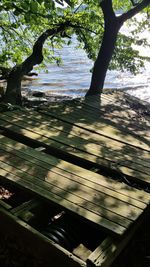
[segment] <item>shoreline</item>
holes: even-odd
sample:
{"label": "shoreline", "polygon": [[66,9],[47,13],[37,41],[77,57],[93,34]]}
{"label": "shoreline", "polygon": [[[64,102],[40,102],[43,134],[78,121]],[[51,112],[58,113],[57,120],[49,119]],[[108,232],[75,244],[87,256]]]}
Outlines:
{"label": "shoreline", "polygon": [[[82,99],[85,97],[81,94],[73,94],[73,91],[74,92],[78,92],[80,93],[81,91],[85,93],[87,92],[87,89],[67,89],[63,89],[57,90],[59,89],[53,90],[32,90],[26,86],[24,87],[22,87],[22,93],[23,97],[31,98],[34,93],[40,93],[44,95],[45,95],[46,98],[48,98],[49,102],[54,102],[52,101],[54,100],[50,101],[51,99],[50,98],[54,99],[54,97],[56,102],[58,97],[63,100],[63,99],[67,98],[71,100],[72,99]],[[139,98],[128,93],[130,92],[127,91],[132,90],[136,90],[141,88],[139,87],[137,88],[118,88],[120,89],[112,88],[104,88],[103,90],[103,94],[107,94],[118,93],[120,92],[126,94],[132,98],[139,101],[139,102],[150,106],[150,103],[147,101]],[[72,92],[72,94],[60,94],[62,93],[69,92],[67,91]]]}
{"label": "shoreline", "polygon": [[[102,99],[108,97],[109,99],[107,104],[100,100],[101,104],[101,108],[105,110],[105,113],[109,114],[109,116],[113,109],[113,111],[114,115],[115,113],[119,114],[117,110],[118,110],[119,105],[124,112],[124,114],[122,118],[131,120],[132,116],[137,119],[137,123],[141,122],[141,121],[145,122],[147,126],[150,126],[150,103],[146,101],[140,99],[132,95],[131,95],[123,89],[104,89],[102,95]],[[57,102],[58,103],[64,102],[64,103],[72,101],[78,101],[82,102],[85,101],[85,97],[83,96],[76,95],[74,96],[66,94],[61,94],[61,90],[57,93],[53,91],[53,94],[51,90],[43,91],[37,90],[33,91],[28,87],[28,83],[26,83],[26,87],[22,88],[23,106],[23,107],[28,108],[35,108],[43,106],[45,107]],[[98,95],[97,97],[96,95],[94,99],[98,99]],[[91,96],[91,101],[92,103],[93,99]],[[80,90],[82,89],[78,89],[76,90]]]}
{"label": "shoreline", "polygon": [[[69,89],[61,89],[61,87],[56,89],[49,89],[43,90],[37,89],[33,90],[29,87],[32,86],[33,81],[33,85],[40,78],[34,77],[25,77],[22,81],[22,94],[23,98],[31,99],[32,95],[36,92],[38,93],[42,93],[45,97],[48,102],[61,101],[69,100],[74,99],[83,99],[85,94],[86,94],[87,90],[86,88],[79,88],[73,89],[75,88]],[[148,101],[139,97],[134,95],[132,92],[136,92],[138,90],[143,90],[144,88],[145,87],[141,86],[138,85],[134,87],[130,86],[123,88],[104,88],[103,90],[103,94],[110,94],[120,92],[124,93],[124,94],[128,95],[128,98],[132,99],[139,102],[139,103],[150,107],[150,101]],[[6,87],[6,81],[4,80],[0,80],[0,95],[2,90],[5,91]],[[42,87],[43,83],[41,85],[38,81],[39,86],[38,86],[40,89],[40,85]],[[50,86],[46,83],[47,86],[52,87]],[[142,93],[141,96],[143,95]]]}
{"label": "shoreline", "polygon": [[[103,93],[102,94],[102,99],[104,95],[105,96],[109,96],[113,99],[111,105],[118,106],[119,104],[122,105],[127,106],[137,113],[145,116],[150,119],[150,103],[146,101],[140,99],[136,97],[131,95],[124,90],[122,89],[104,89]],[[44,91],[46,92],[40,91],[36,91],[26,90],[26,88],[23,92],[23,101],[25,106],[30,107],[45,105],[46,106],[50,105],[51,103],[58,102],[79,101],[85,101],[85,97],[83,96],[79,96],[61,95],[61,90],[57,95],[56,93],[52,93],[49,91]],[[98,97],[97,95],[96,98]]]}

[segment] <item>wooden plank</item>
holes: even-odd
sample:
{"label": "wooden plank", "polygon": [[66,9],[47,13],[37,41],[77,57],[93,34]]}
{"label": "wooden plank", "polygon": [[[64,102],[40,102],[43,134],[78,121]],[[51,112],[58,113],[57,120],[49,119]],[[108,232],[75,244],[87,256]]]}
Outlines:
{"label": "wooden plank", "polygon": [[[114,123],[113,124],[114,128],[115,126],[117,129],[120,124],[121,126],[120,130],[124,132],[125,131],[129,132],[134,135],[135,135],[136,138],[143,137],[144,144],[148,142],[149,145],[150,137],[150,133],[149,135],[150,130],[149,125],[142,122],[143,121],[132,120],[131,118],[132,114],[134,119],[134,115],[135,117],[134,111],[123,105],[123,106],[124,107],[120,106],[120,101],[118,106],[114,100],[113,98],[113,109],[110,113],[110,109],[107,110],[107,103],[104,104],[100,103],[100,105],[97,105],[97,99],[96,102],[96,107],[95,104],[95,100],[91,101],[80,101],[80,107],[78,103],[79,102],[70,101],[72,104],[72,108],[74,105],[74,109],[86,109],[91,110],[91,114],[89,114],[89,117],[94,114],[94,115],[99,116],[96,114],[98,114],[110,124]],[[61,108],[65,109],[66,108],[64,107],[69,105],[67,104]],[[123,126],[122,124],[123,121]]]}
{"label": "wooden plank", "polygon": [[[131,232],[130,235],[121,240],[120,242],[109,237],[105,239],[103,243],[97,248],[97,257],[95,258],[96,254],[95,256],[93,252],[88,258],[87,262],[89,266],[92,265],[96,267],[109,267],[117,257],[120,253],[125,247],[131,238]],[[99,257],[98,255],[99,252]]]}
{"label": "wooden plank", "polygon": [[8,210],[12,208],[11,205],[7,204],[7,203],[0,199],[0,207],[2,207],[6,209],[7,210]]}
{"label": "wooden plank", "polygon": [[[69,182],[71,181],[65,177],[59,175],[59,176],[54,174],[49,171],[49,172],[43,168],[43,169],[36,166],[34,171],[29,171],[29,166],[26,165],[26,161],[25,163],[24,161],[25,167],[23,169],[21,165],[21,170],[37,178],[41,179],[43,178],[42,173],[43,171],[44,178],[45,176],[45,181],[52,185],[60,188],[67,191],[67,192],[72,194],[78,196],[88,202],[88,201],[94,204],[95,204],[95,210],[98,211],[102,210],[102,215],[108,214],[108,217],[110,212],[110,218],[114,217],[115,219],[116,214],[123,216],[131,220],[132,220],[136,219],[140,212],[139,208],[132,206],[128,203],[125,203],[120,200],[108,195],[101,192],[97,191],[73,181]],[[9,163],[11,172],[18,174],[18,169],[15,168],[16,163],[19,167],[19,163],[18,160],[13,158],[14,162],[13,163]],[[121,218],[119,223],[126,224],[125,219]],[[3,162],[0,162],[0,163],[3,167]],[[118,217],[118,223],[119,221],[119,215]],[[127,226],[129,222],[127,220]],[[114,212],[115,214],[111,213]],[[41,173],[41,175],[38,174]]]}
{"label": "wooden plank", "polygon": [[133,226],[129,231],[125,233],[124,237],[121,239],[119,239],[108,237],[99,245],[93,253],[91,253],[87,260],[88,265],[91,266],[89,265],[100,267],[109,267],[115,259],[125,247],[129,241],[133,238],[135,233],[146,217],[149,213],[149,206],[143,215]]}
{"label": "wooden plank", "polygon": [[[117,164],[104,158],[98,157],[98,156],[81,150],[72,145],[72,146],[67,145],[64,143],[51,138],[47,138],[47,131],[44,136],[39,129],[35,132],[34,131],[34,127],[30,126],[32,127],[27,128],[27,124],[23,121],[24,122],[17,122],[17,118],[15,123],[14,124],[10,123],[9,118],[8,120],[7,115],[4,121],[2,119],[1,124],[2,126],[12,130],[18,134],[19,133],[32,139],[40,141],[40,144],[45,145],[46,145],[60,149],[65,152],[82,159],[83,158],[91,162],[102,165],[106,166],[109,168],[120,171],[119,170],[119,164]],[[140,180],[144,182],[149,183],[149,177],[150,176],[145,173],[139,172],[138,170],[125,167],[127,168],[122,168],[121,172],[123,172],[123,174],[131,176],[135,178],[140,181]]]}
{"label": "wooden plank", "polygon": [[[76,136],[70,132],[68,136],[68,133],[64,132],[57,128],[56,129],[51,126],[45,125],[43,127],[43,121],[40,121],[34,122],[34,117],[27,117],[26,115],[26,121],[25,125],[23,119],[19,119],[17,113],[16,116],[13,112],[13,119],[14,123],[19,122],[17,123],[21,123],[22,126],[26,127],[30,126],[30,129],[33,125],[35,131],[40,129],[41,133],[46,134],[48,138],[53,138],[54,140],[62,142],[72,146],[75,145],[81,147],[81,144],[84,149],[84,145],[87,152],[95,154],[96,154],[98,150],[98,156],[105,157],[105,159],[122,162],[125,161],[130,163],[130,166],[135,167],[135,169],[143,170],[144,173],[148,173],[149,175],[149,169],[150,169],[149,165],[150,161],[149,153],[146,152],[140,149],[133,149],[133,147],[127,146],[127,147],[123,144],[117,141],[114,141],[110,139],[106,139],[100,136],[101,140],[96,140],[97,134],[92,134],[86,133],[87,138],[85,138],[85,136],[81,138],[81,134],[80,132],[80,137],[76,135]],[[131,155],[130,151],[131,149],[132,153]],[[135,152],[136,154],[136,159],[135,156]],[[149,159],[149,163],[147,162]],[[23,115],[20,116],[23,117]],[[144,158],[144,160],[141,159]],[[112,146],[113,143],[113,148]]]}
{"label": "wooden plank", "polygon": [[[17,132],[21,130],[21,133],[31,138],[40,140],[41,142],[44,141],[44,143],[55,147],[63,150],[68,153],[91,161],[92,162],[102,164],[110,168],[119,170],[119,168],[125,174],[136,178],[137,179],[144,181],[149,183],[149,175],[143,172],[140,172],[140,178],[139,175],[139,171],[133,165],[133,169],[127,167],[125,168],[120,168],[120,164],[106,159],[92,153],[94,153],[90,148],[90,152],[87,146],[86,147],[88,151],[85,151],[81,149],[81,143],[80,145],[79,143],[77,148],[77,144],[73,144],[69,145],[69,141],[71,144],[71,140],[70,142],[65,136],[64,138],[59,136],[58,141],[56,137],[52,138],[48,138],[49,136],[49,132],[45,131],[41,131],[38,127],[37,129],[27,124],[24,121],[18,122],[16,118],[14,122],[15,126],[11,125],[10,127],[9,117],[8,119],[6,115],[4,120],[8,121],[8,124],[4,122],[1,123],[7,127],[7,128],[12,127],[10,128],[17,131]],[[16,130],[16,125],[19,125],[20,129]],[[22,127],[23,129],[20,128]],[[100,152],[100,147],[99,150]]]}
{"label": "wooden plank", "polygon": [[19,216],[19,214],[25,210],[27,210],[38,206],[39,205],[39,201],[34,199],[30,199],[32,200],[27,201],[16,207],[12,209],[11,208],[11,213],[15,215],[15,216]]}
{"label": "wooden plank", "polygon": [[[128,113],[128,110],[127,112],[119,106],[117,108],[117,113],[115,109],[115,111],[111,113],[106,111],[105,108],[99,107],[94,108],[94,103],[92,100],[92,107],[85,105],[83,100],[80,104],[80,106],[73,101],[72,106],[73,107],[69,109],[73,112],[73,108],[78,111],[80,109],[79,113],[82,114],[85,112],[87,113],[89,118],[92,116],[96,116],[95,121],[97,120],[99,116],[107,122],[107,124],[113,125],[113,127],[117,127],[116,128],[121,130],[121,132],[125,132],[127,135],[128,133],[132,134],[135,140],[137,139],[150,147],[150,137],[148,125],[147,124],[145,128],[145,124],[141,122],[138,126],[137,121],[134,124],[134,121],[131,122],[131,117],[128,118],[126,113]],[[61,109],[65,109],[68,104],[62,108],[60,107]],[[53,114],[56,118],[57,116],[54,112]],[[130,109],[130,114],[131,116],[132,112]],[[46,108],[45,110],[45,115],[46,113]],[[60,118],[63,120],[63,117]],[[134,113],[133,111],[133,115],[134,117]],[[123,124],[122,126],[122,122],[123,120]],[[83,117],[84,119],[84,114]],[[132,143],[134,146],[133,142]]]}
{"label": "wooden plank", "polygon": [[[93,119],[89,116],[85,118],[81,118],[82,111],[77,111],[77,118],[73,118],[72,113],[69,113],[69,108],[65,110],[66,111],[61,110],[61,115],[60,117],[60,112],[58,107],[53,110],[53,108],[50,108],[50,111],[39,110],[41,111],[39,112],[46,114],[46,115],[50,114],[52,117],[52,115],[58,119],[64,121],[64,122],[68,122],[75,125],[85,129],[89,130],[98,134],[103,135],[106,137],[108,137],[121,142],[124,144],[129,144],[133,147],[138,147],[150,151],[150,148],[149,143],[147,146],[147,140],[145,140],[145,144],[142,140],[139,139],[143,139],[133,133],[131,135],[130,131],[125,132],[125,131],[118,129],[118,126],[111,126],[111,122],[108,121],[102,118],[93,121]],[[6,114],[10,116],[13,116],[13,112],[8,112],[4,114]]]}
{"label": "wooden plank", "polygon": [[[130,108],[126,105],[124,104],[120,104],[121,100],[116,99],[115,97],[111,97],[107,95],[101,97],[101,101],[99,98],[99,100],[95,99],[95,95],[93,98],[93,100],[90,96],[88,99],[83,99],[82,101],[82,105],[85,110],[94,111],[94,113],[96,113],[98,112],[103,114],[104,112],[108,112],[111,117],[111,113],[109,109],[109,111],[107,111],[107,105],[111,108],[112,114],[114,110],[120,111],[129,110],[132,112]],[[111,104],[113,107],[113,108],[110,106]]]}
{"label": "wooden plank", "polygon": [[[82,177],[76,175],[76,172],[71,171],[73,172],[70,173],[65,170],[61,169],[54,165],[46,164],[42,161],[26,155],[19,151],[15,151],[14,149],[11,149],[2,145],[1,144],[0,155],[2,161],[6,160],[11,162],[11,165],[15,166],[16,162],[15,158],[17,155],[17,162],[21,168],[21,169],[25,171],[30,169],[31,172],[34,167],[34,171],[36,167],[36,174],[37,172],[39,176],[41,173],[43,177],[44,170],[47,170],[49,175],[50,175],[50,178],[47,177],[46,179],[50,179],[51,182],[52,177],[57,180],[57,175],[61,175],[63,179],[67,179],[71,182],[75,184],[76,182],[76,187],[80,187],[81,185],[88,188],[95,190],[95,193],[98,192],[114,197],[116,199],[121,200],[127,203],[130,202],[130,204],[136,207],[143,209],[147,206],[142,202],[133,198],[132,194],[126,195],[122,194],[121,190],[118,192],[113,190],[111,186],[108,188],[102,185],[100,180],[101,176],[99,174],[98,180],[99,178],[99,183],[98,183],[95,178],[96,183],[92,182],[87,179],[87,170],[82,170],[84,176]],[[95,176],[95,174],[91,173],[91,176]],[[9,155],[8,153],[9,150]],[[40,154],[39,157],[40,159]],[[130,190],[131,192],[131,187]]]}
{"label": "wooden plank", "polygon": [[[54,133],[57,129],[57,136],[59,131],[66,133],[71,137],[75,136],[79,138],[79,135],[81,140],[84,139],[85,142],[89,141],[91,144],[91,140],[92,142],[101,146],[101,150],[105,150],[105,157],[111,156],[122,161],[124,160],[132,162],[136,161],[136,163],[137,163],[144,166],[148,168],[150,168],[150,158],[149,154],[145,151],[141,150],[142,149],[133,148],[133,146],[128,145],[126,146],[121,142],[112,139],[108,137],[103,136],[96,133],[91,133],[87,130],[74,125],[70,125],[70,124],[55,118],[50,115],[47,117],[47,116],[43,114],[39,114],[38,112],[34,111],[28,111],[22,112],[18,111],[14,111],[11,116],[18,119],[18,118],[32,120],[33,124],[37,127],[41,126],[42,124],[42,129],[46,129]],[[51,119],[49,121],[48,117]],[[136,159],[135,156],[135,152],[136,154]]]}
{"label": "wooden plank", "polygon": [[12,181],[24,187],[33,192],[37,193],[41,196],[55,203],[72,212],[74,212],[80,216],[85,218],[93,223],[102,227],[106,230],[106,229],[119,235],[121,235],[125,232],[126,228],[108,220],[99,214],[95,212],[91,212],[92,208],[91,204],[85,208],[85,203],[82,202],[76,198],[76,203],[73,201],[75,200],[70,197],[69,201],[65,196],[66,193],[64,192],[63,196],[64,197],[60,196],[60,192],[58,188],[54,187],[52,188],[49,184],[42,181],[26,174],[20,173],[19,176],[13,174],[8,171],[8,170],[4,169],[4,164],[6,168],[7,164],[3,163],[3,168],[0,168],[1,172],[1,175],[7,179]]}
{"label": "wooden plank", "polygon": [[[21,159],[13,157],[9,159],[8,155],[6,154],[7,161],[9,162],[11,172],[17,174],[19,167],[23,171],[37,178],[44,180],[53,186],[58,187],[70,193],[83,199],[87,202],[89,201],[94,204],[93,207],[94,211],[101,211],[101,215],[106,216],[111,219],[115,220],[116,216],[116,221],[124,226],[128,226],[130,223],[129,219],[132,221],[136,219],[142,211],[138,207],[131,204],[129,199],[125,201],[122,201],[122,198],[117,198],[117,194],[113,196],[108,193],[104,192],[88,187],[73,180],[71,181],[66,177],[54,174],[48,169],[43,168],[36,165],[31,169],[29,163],[26,161],[23,162],[24,164],[20,166]],[[2,156],[0,156],[1,161],[5,162],[5,158]],[[14,167],[19,165],[18,169]],[[120,218],[119,216],[122,216],[125,218]],[[118,217],[115,215],[119,215]],[[127,218],[128,220],[124,219]]]}
{"label": "wooden plank", "polygon": [[73,112],[72,109],[67,108],[63,111],[62,109],[61,111],[61,115],[60,117],[60,112],[58,107],[56,108],[50,108],[49,111],[45,111],[41,110],[39,112],[46,114],[50,113],[51,114],[52,114],[59,119],[73,124],[89,130],[97,133],[102,134],[108,137],[110,137],[121,142],[150,151],[150,148],[149,143],[146,139],[142,138],[139,136],[129,131],[128,130],[118,126],[112,122],[108,120],[104,119],[100,117],[99,118],[90,116],[87,112],[83,112],[83,110],[76,110],[76,108]]}
{"label": "wooden plank", "polygon": [[[100,136],[101,140],[96,140],[97,134],[90,134],[90,135],[86,133],[86,136],[88,136],[88,139],[84,137],[81,138],[81,134],[80,132],[80,137],[76,135],[76,138],[70,131],[69,135],[66,135],[66,133],[62,131],[57,128],[49,127],[49,125],[44,125],[43,127],[43,121],[38,121],[38,120],[34,122],[34,116],[30,117],[26,116],[26,122],[28,118],[29,125],[31,125],[30,119],[31,121],[32,119],[32,125],[37,127],[33,128],[36,130],[39,127],[43,134],[45,134],[45,130],[46,132],[47,137],[53,137],[54,140],[63,142],[67,144],[68,145],[79,147],[83,147],[82,149],[84,150],[84,146],[87,153],[88,152],[112,161],[112,160],[118,163],[123,165],[123,162],[125,162],[125,167],[129,167],[144,173],[149,174],[150,170],[150,153],[148,153],[140,149],[134,149],[133,147],[127,146],[127,147],[123,144],[119,142],[111,140],[112,139],[108,140],[109,139],[105,140]],[[15,115],[13,112],[13,117],[16,118],[17,122],[23,123],[23,119],[18,119],[18,114]],[[112,150],[109,144],[109,140],[111,145],[111,147],[113,142],[115,142]],[[130,151],[131,149],[132,153],[131,155]],[[135,154],[136,152],[136,156],[135,158]],[[139,157],[138,159],[138,155],[139,153]],[[23,115],[20,116],[23,117]],[[105,142],[105,147],[104,145]],[[117,145],[119,144],[120,146]]]}
{"label": "wooden plank", "polygon": [[[116,196],[121,194],[123,200],[125,201],[126,198],[131,200],[138,200],[138,202],[134,202],[133,205],[143,208],[146,206],[141,206],[140,202],[143,203],[148,204],[150,200],[150,195],[142,190],[137,190],[132,187],[128,186],[127,185],[103,176],[103,175],[98,174],[70,163],[56,158],[50,155],[47,155],[43,153],[38,153],[31,148],[23,144],[10,139],[1,135],[0,136],[0,143],[1,149],[3,148],[11,154],[19,156],[24,161],[25,159],[33,163],[31,165],[39,163],[37,165],[42,166],[48,169],[50,168],[53,173],[68,177],[70,180],[74,180],[89,187],[98,189],[100,185],[103,189],[102,190],[104,191],[108,189],[111,190],[111,193],[115,192]],[[86,176],[85,174],[86,171]],[[110,190],[109,193],[110,195]]]}
{"label": "wooden plank", "polygon": [[[93,206],[91,206],[91,198],[87,199],[87,195],[86,195],[86,199],[84,198],[86,193],[87,194],[91,196],[92,194],[92,192],[87,190],[87,188],[85,189],[86,191],[81,190],[81,187],[78,191],[78,193],[82,199],[87,200],[86,201],[86,206],[87,206],[93,210],[94,210],[94,212],[100,212],[101,216],[102,214],[99,210],[100,210],[100,207],[98,205],[98,209],[95,208],[93,204]],[[18,174],[20,178],[20,175],[24,177],[24,174],[22,174],[23,170],[20,173],[20,170],[16,170],[15,166],[19,166],[18,161],[14,160],[14,156],[12,157],[11,155],[12,161],[13,163],[14,161],[14,168],[13,166],[12,168],[13,164],[11,163],[12,166],[8,165],[6,169],[6,164],[2,162],[1,164],[1,168],[5,166],[6,170],[14,174],[15,173],[18,177]],[[54,180],[52,177],[51,173],[49,173],[50,183],[53,187],[57,186],[58,185],[60,189],[60,186],[62,186],[64,190],[65,188],[65,183],[61,184],[62,182],[59,178],[59,177],[54,176]],[[120,209],[122,215],[127,216],[128,216],[128,212],[127,214],[124,214],[124,211],[126,211],[122,209],[119,201],[117,201],[117,205],[119,209],[118,212]],[[108,202],[106,201],[107,197],[105,196],[104,198],[106,203],[104,204],[110,206],[112,203],[114,206],[114,201],[113,203],[111,198],[110,202]],[[135,219],[137,217],[134,217],[135,208],[133,206],[131,213],[133,218]],[[5,162],[6,158],[8,162],[9,160],[9,158],[6,152],[5,158],[1,157]],[[42,173],[38,168],[38,164],[36,167],[35,165],[36,173]],[[119,217],[117,217],[117,222],[121,224],[122,223]],[[114,213],[113,216],[109,214],[109,219],[114,219]],[[130,225],[125,223],[127,223],[127,221],[124,217],[124,225]],[[90,201],[90,207],[87,205],[87,201]],[[26,162],[24,160],[22,164],[26,166]],[[106,210],[103,214],[104,217],[105,216],[106,218]],[[94,202],[96,202],[96,198],[94,194]],[[128,203],[127,208],[129,210],[130,206]],[[69,193],[68,190],[68,183],[67,186],[67,193]],[[136,209],[138,212],[138,216],[139,214],[139,208],[138,210]],[[43,179],[41,178],[43,177],[39,176],[40,179]],[[28,172],[28,174],[30,174],[32,173]],[[102,202],[102,198],[100,196],[101,200]],[[52,184],[52,179],[53,179],[53,183]],[[81,202],[79,202],[80,204],[81,206]],[[22,163],[22,158],[21,161]],[[34,173],[32,174],[33,175],[34,175]],[[45,178],[45,173],[44,176]],[[64,176],[63,179],[64,181]],[[72,192],[72,187],[71,190]],[[62,178],[61,176],[60,178]],[[74,195],[73,198],[74,199]],[[2,153],[1,154],[2,156]],[[58,180],[58,183],[57,182]],[[76,186],[75,187],[76,189]],[[76,199],[76,196],[75,198]],[[72,201],[72,198],[71,199]],[[75,200],[76,201],[78,200]]]}
{"label": "wooden plank", "polygon": [[[116,124],[117,126],[123,122],[123,127],[126,128],[138,136],[138,135],[144,137],[145,141],[149,143],[150,139],[150,124],[147,122],[146,124],[144,121],[140,120],[138,114],[137,116],[136,111],[132,110],[128,105],[124,104],[120,104],[122,101],[122,94],[120,94],[120,100],[118,97],[118,92],[116,96],[115,96],[113,92],[113,96],[105,95],[102,96],[101,101],[100,107],[97,106],[97,101],[96,99],[92,99],[86,100],[82,102],[83,106],[86,106],[86,108],[91,110],[95,113],[100,112],[102,112],[102,117]],[[135,118],[138,116],[138,119]]]}

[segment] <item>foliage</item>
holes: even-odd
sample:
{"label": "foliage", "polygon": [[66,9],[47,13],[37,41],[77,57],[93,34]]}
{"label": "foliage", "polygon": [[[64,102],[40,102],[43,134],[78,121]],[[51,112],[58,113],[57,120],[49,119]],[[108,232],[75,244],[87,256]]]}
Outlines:
{"label": "foliage", "polygon": [[[39,35],[47,29],[55,27],[66,21],[69,21],[71,26],[67,27],[65,31],[47,41],[43,50],[45,58],[48,62],[55,61],[59,63],[60,61],[59,57],[54,57],[55,48],[62,47],[64,43],[71,44],[70,37],[76,33],[79,42],[82,43],[82,47],[86,50],[88,57],[95,60],[99,49],[99,45],[102,39],[104,28],[104,20],[99,0],[86,0],[82,1],[78,0],[68,0],[64,1],[60,0],[55,1],[53,0],[1,0],[0,5],[0,33],[1,37],[0,41],[1,45],[0,52],[0,64],[6,67],[21,63],[31,52],[34,44]],[[135,19],[130,22],[130,25],[134,25],[133,38],[122,33],[119,34],[115,51],[110,66],[111,69],[129,70],[135,74],[143,64],[143,58],[139,55],[138,51],[134,49],[133,44],[140,42],[139,33],[143,28],[149,28],[148,20],[146,19],[149,13],[150,7],[146,9],[144,9],[145,16],[143,20],[139,22]],[[125,12],[132,8],[133,4],[132,1],[127,0],[123,1],[113,0],[113,7],[116,12]],[[142,1],[135,1],[136,4]],[[56,2],[61,5],[56,5]],[[64,3],[66,8],[63,8]]]}
{"label": "foliage", "polygon": [[54,3],[50,0],[50,1],[33,1],[28,0],[18,1],[3,0],[0,5],[0,18],[1,18],[0,22],[1,44],[2,44],[1,49],[0,64],[4,64],[6,66],[11,64],[12,65],[16,64],[21,63],[24,57],[30,54],[34,43],[36,38],[47,28],[48,28],[51,23],[54,24],[56,23],[56,19],[54,7]]}

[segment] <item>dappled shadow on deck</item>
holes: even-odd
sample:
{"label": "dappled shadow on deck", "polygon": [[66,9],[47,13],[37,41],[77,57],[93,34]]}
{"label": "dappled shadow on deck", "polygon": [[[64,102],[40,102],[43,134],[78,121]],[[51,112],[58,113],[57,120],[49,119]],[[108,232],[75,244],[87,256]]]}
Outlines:
{"label": "dappled shadow on deck", "polygon": [[[45,111],[40,111],[43,113],[39,119],[43,118],[43,123],[47,123],[48,118],[51,122],[47,126],[47,132],[56,133],[49,137],[60,142],[59,148],[72,154],[88,160],[93,163],[96,163],[100,165],[106,165],[108,167],[119,170],[122,166],[129,167],[128,174],[134,177],[142,177],[144,173],[149,176],[149,160],[150,162],[149,153],[150,148],[149,135],[149,126],[141,121],[133,120],[135,114],[127,108],[118,106],[113,108],[112,104],[105,104],[105,108],[98,109],[96,101],[96,108],[95,108],[92,101],[91,105],[75,102],[74,104],[70,103],[64,104],[54,105],[50,107],[49,112]],[[39,128],[40,123],[36,122]],[[138,176],[137,175],[137,171],[139,171]]]}
{"label": "dappled shadow on deck", "polygon": [[[95,224],[99,224],[104,228],[111,230],[106,220],[110,221],[114,226],[115,232],[119,224],[120,229],[127,228],[130,223],[136,219],[139,207],[134,203],[135,208],[130,211],[129,207],[133,200],[130,193],[137,192],[133,188],[125,185],[124,181],[130,184],[130,177],[133,177],[135,182],[140,181],[145,182],[148,187],[149,164],[150,160],[149,155],[149,139],[141,134],[144,126],[135,124],[126,118],[127,112],[123,118],[122,115],[123,109],[118,106],[115,114],[111,104],[105,105],[105,110],[91,104],[78,101],[63,103],[53,104],[48,108],[44,108],[37,111],[19,110],[21,111],[4,112],[1,117],[1,127],[10,131],[8,135],[15,132],[17,137],[19,135],[30,139],[36,140],[37,144],[46,148],[46,152],[56,156],[55,157],[45,156],[44,153],[33,150],[22,144],[8,139],[1,135],[0,142],[2,144],[0,152],[2,175],[11,180],[23,185],[22,181],[26,181],[28,188],[33,191],[37,192],[50,201],[54,201],[56,205],[58,205],[87,219]],[[118,200],[118,195],[112,198],[107,194],[112,185],[112,190],[117,191],[126,196],[124,200]],[[70,162],[88,169],[96,168],[99,174],[104,174],[106,177],[90,172],[79,168],[67,162]],[[89,217],[89,211],[93,211],[94,219]],[[139,192],[139,199],[144,203],[141,192],[141,198]],[[103,183],[101,187],[99,182],[102,178]],[[93,179],[94,174],[99,181]],[[23,143],[25,138],[20,139]],[[147,125],[144,130],[147,131]],[[60,159],[67,160],[65,162]],[[107,107],[109,111],[107,114]]]}

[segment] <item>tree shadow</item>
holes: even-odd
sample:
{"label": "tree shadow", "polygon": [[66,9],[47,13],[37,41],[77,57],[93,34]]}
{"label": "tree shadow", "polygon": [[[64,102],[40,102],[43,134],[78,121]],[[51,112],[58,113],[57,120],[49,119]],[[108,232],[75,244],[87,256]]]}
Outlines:
{"label": "tree shadow", "polygon": [[[33,110],[17,110],[1,113],[1,128],[3,131],[0,140],[1,147],[0,152],[1,175],[7,179],[27,188],[33,192],[37,193],[44,198],[72,214],[79,216],[82,220],[86,220],[91,224],[111,234],[115,234],[119,235],[123,234],[142,213],[149,201],[147,194],[137,190],[130,185],[130,180],[137,184],[149,186],[148,182],[149,172],[149,151],[148,147],[149,143],[145,136],[139,136],[138,132],[139,126],[135,125],[137,130],[135,134],[127,127],[131,124],[126,117],[122,118],[120,111],[120,107],[113,108],[109,103],[105,110],[100,104],[100,100],[92,103],[80,101],[74,101],[62,103],[54,103],[48,108],[41,108],[37,111]],[[25,140],[36,141],[36,145],[44,147],[46,153],[35,150]],[[13,141],[19,137],[19,142]],[[97,169],[97,173],[90,169]],[[108,115],[107,109],[109,109],[110,117]],[[129,182],[130,186],[125,183]],[[145,149],[141,148],[145,145]],[[12,139],[7,138],[6,135]]]}

